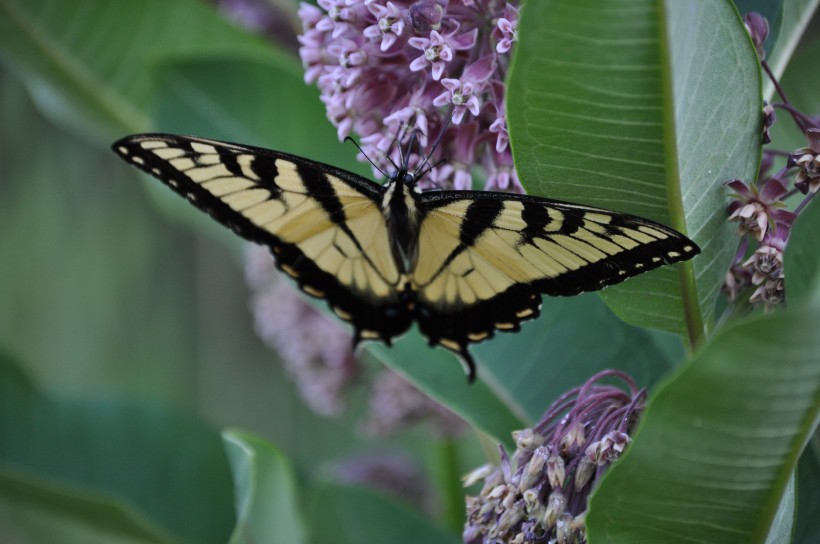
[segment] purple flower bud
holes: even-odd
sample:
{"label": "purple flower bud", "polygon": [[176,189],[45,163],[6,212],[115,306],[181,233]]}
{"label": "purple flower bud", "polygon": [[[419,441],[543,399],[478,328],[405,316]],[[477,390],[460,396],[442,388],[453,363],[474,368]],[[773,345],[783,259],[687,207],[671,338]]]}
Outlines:
{"label": "purple flower bud", "polygon": [[580,460],[576,469],[575,476],[575,483],[574,487],[577,493],[581,491],[591,479],[595,471],[597,465],[589,457],[585,455]]}
{"label": "purple flower bud", "polygon": [[767,144],[771,142],[771,138],[769,132],[769,130],[776,120],[776,116],[774,107],[770,103],[765,103],[763,110],[763,138],[762,143]]}
{"label": "purple flower bud", "polygon": [[506,533],[522,520],[523,520],[526,514],[524,501],[522,500],[515,503],[510,507],[506,508],[501,515],[497,524],[497,532],[502,535]]}
{"label": "purple flower bud", "polygon": [[537,448],[534,452],[521,477],[518,488],[522,492],[534,487],[543,477],[545,467],[549,458],[549,450],[543,446]]}
{"label": "purple flower bud", "polygon": [[415,33],[420,35],[429,34],[431,30],[440,30],[442,18],[444,14],[444,8],[440,3],[433,0],[422,0],[413,3],[409,8],[409,19]]}
{"label": "purple flower bud", "polygon": [[566,499],[562,492],[556,489],[549,496],[547,500],[547,506],[543,521],[543,525],[547,528],[551,528],[555,526],[558,518],[564,514],[566,509]]}
{"label": "purple flower bud", "polygon": [[757,51],[760,60],[765,59],[765,49],[763,47],[768,35],[769,29],[768,21],[760,14],[756,12],[749,12],[744,17],[744,21],[747,31],[750,35]]}
{"label": "purple flower bud", "polygon": [[547,474],[550,485],[554,488],[558,488],[563,487],[566,475],[565,470],[565,462],[563,458],[557,455],[551,455],[547,462]]}

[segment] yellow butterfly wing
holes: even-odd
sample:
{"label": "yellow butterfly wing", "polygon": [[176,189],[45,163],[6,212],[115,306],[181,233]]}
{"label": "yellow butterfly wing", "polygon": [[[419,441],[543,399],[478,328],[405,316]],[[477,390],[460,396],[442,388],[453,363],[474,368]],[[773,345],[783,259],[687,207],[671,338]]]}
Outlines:
{"label": "yellow butterfly wing", "polygon": [[326,165],[287,154],[264,149],[206,139],[164,134],[143,134],[124,138],[111,146],[122,158],[154,176],[208,214],[246,239],[270,247],[279,268],[295,279],[301,289],[312,296],[326,299],[335,313],[355,326],[357,338],[378,338],[387,342],[410,327],[411,319],[397,289],[402,277],[392,257],[385,218],[379,207],[384,191],[382,187],[354,174]]}
{"label": "yellow butterfly wing", "polygon": [[438,343],[458,353],[469,363],[468,344],[490,338],[496,330],[509,331],[519,330],[521,321],[538,317],[542,295],[566,296],[603,288],[662,265],[688,259],[700,252],[696,244],[673,229],[639,217],[530,196],[480,192],[445,192],[421,194],[418,205],[423,212],[419,235],[419,255],[412,277],[417,296],[416,311],[420,329],[434,345]]}

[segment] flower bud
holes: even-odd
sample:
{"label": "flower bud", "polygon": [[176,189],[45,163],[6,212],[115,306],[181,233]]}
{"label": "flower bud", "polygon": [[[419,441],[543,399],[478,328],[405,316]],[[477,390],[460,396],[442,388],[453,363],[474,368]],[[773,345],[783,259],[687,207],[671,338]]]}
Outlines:
{"label": "flower bud", "polygon": [[557,455],[551,455],[547,461],[547,474],[550,485],[554,488],[559,488],[563,486],[565,478],[565,463],[563,458]]}
{"label": "flower bud", "polygon": [[549,458],[549,451],[546,447],[540,446],[534,452],[521,477],[519,488],[522,492],[533,487],[542,479],[545,466]]}
{"label": "flower bud", "polygon": [[767,38],[769,30],[768,20],[760,14],[756,12],[749,12],[744,17],[744,21],[747,31],[750,35],[754,44],[760,60],[765,59],[765,50],[763,46]]}
{"label": "flower bud", "polygon": [[547,505],[543,520],[543,524],[545,528],[552,528],[556,523],[560,516],[565,513],[566,505],[566,499],[560,490],[554,490],[549,496],[547,500]]}
{"label": "flower bud", "polygon": [[425,35],[434,30],[439,30],[441,27],[441,20],[445,9],[438,3],[432,0],[420,0],[412,4],[409,8],[409,16],[410,22],[415,32],[419,35]]}
{"label": "flower bud", "polygon": [[578,493],[585,487],[594,474],[596,467],[596,463],[592,461],[589,457],[585,455],[580,459],[575,472],[575,489]]}
{"label": "flower bud", "polygon": [[525,517],[525,509],[523,499],[513,504],[502,512],[497,524],[497,528],[499,535],[502,535],[511,529]]}

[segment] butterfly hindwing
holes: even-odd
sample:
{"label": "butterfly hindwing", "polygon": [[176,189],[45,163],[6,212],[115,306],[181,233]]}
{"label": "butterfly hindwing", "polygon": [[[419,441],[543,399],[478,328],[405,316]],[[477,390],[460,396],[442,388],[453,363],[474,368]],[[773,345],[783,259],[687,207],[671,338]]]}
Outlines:
{"label": "butterfly hindwing", "polygon": [[467,357],[467,345],[491,337],[496,330],[508,331],[519,330],[520,322],[539,316],[542,294],[567,296],[602,288],[659,266],[691,258],[700,250],[689,240],[672,229],[639,217],[530,196],[480,192],[453,192],[422,193],[418,202],[423,214],[419,235],[419,258],[413,277],[417,292],[417,316],[420,328],[432,343],[439,343]]}
{"label": "butterfly hindwing", "polygon": [[358,338],[378,338],[388,342],[410,326],[411,317],[403,307],[397,288],[402,278],[392,257],[385,219],[379,207],[384,190],[381,186],[346,171],[283,153],[199,138],[158,134],[145,134],[124,138],[111,146],[120,156],[158,179],[220,222],[248,240],[268,246],[272,251],[278,267],[296,280],[302,290],[311,295],[325,299],[338,316],[353,323]]}

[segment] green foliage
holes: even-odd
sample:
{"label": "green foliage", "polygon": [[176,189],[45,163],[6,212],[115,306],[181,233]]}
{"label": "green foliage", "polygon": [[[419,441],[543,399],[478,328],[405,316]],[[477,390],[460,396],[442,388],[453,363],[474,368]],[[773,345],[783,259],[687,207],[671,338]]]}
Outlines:
{"label": "green foliage", "polygon": [[261,438],[236,430],[231,430],[223,432],[223,439],[233,472],[238,520],[229,544],[248,544],[279,541],[300,544],[306,542],[306,533],[298,507],[293,470],[282,454]]}
{"label": "green foliage", "polygon": [[[304,85],[297,58],[226,22],[202,1],[0,0],[0,345],[21,363],[0,363],[0,541],[71,542],[457,542],[459,527],[440,528],[450,521],[366,489],[335,483],[326,466],[355,453],[402,449],[421,463],[442,463],[427,432],[391,441],[357,438],[357,398],[350,416],[333,421],[308,415],[272,357],[253,337],[240,270],[229,251],[198,235],[203,230],[237,243],[156,185],[139,186],[133,173],[109,154],[108,143],[126,133],[153,130],[197,134],[290,151],[366,174],[352,147],[338,143],[315,90]],[[797,222],[785,257],[790,308],[713,328],[718,289],[738,240],[725,220],[725,180],[754,178],[759,161],[760,75],[752,46],[731,2],[632,0],[609,12],[601,1],[531,1],[526,6],[508,92],[510,133],[521,178],[531,193],[631,212],[686,230],[705,251],[692,264],[657,271],[597,295],[545,300],[541,318],[476,348],[480,382],[469,387],[452,356],[412,333],[392,347],[368,346],[370,357],[397,370],[495,442],[510,445],[510,431],[533,424],[556,397],[603,368],[623,369],[651,391],[650,408],[629,452],[604,480],[593,500],[589,521],[590,542],[674,541],[675,534],[698,535],[705,541],[768,541],[793,532],[795,542],[814,542],[820,531],[817,438],[812,439],[820,400],[820,348],[813,334],[818,318],[818,211],[815,203]],[[818,2],[809,0],[764,3],[774,23],[767,53],[777,74],[783,71]],[[796,64],[783,75],[792,99],[810,112],[819,109],[815,41],[796,53]],[[455,442],[458,471],[479,464],[473,441]],[[438,496],[453,497],[459,482],[440,478]],[[684,348],[692,338],[701,344],[687,362]],[[253,434],[237,431],[217,432],[223,426],[253,429]],[[737,1],[742,12],[755,3]]]}
{"label": "green foliage", "polygon": [[[774,522],[777,510],[796,468],[799,454],[813,432],[820,413],[820,339],[813,331],[820,316],[820,297],[784,311],[748,319],[719,331],[685,368],[674,374],[654,393],[647,414],[634,437],[634,445],[611,471],[591,501],[589,520],[591,541],[663,542],[765,542]],[[791,515],[784,518],[787,534],[791,533]]]}

